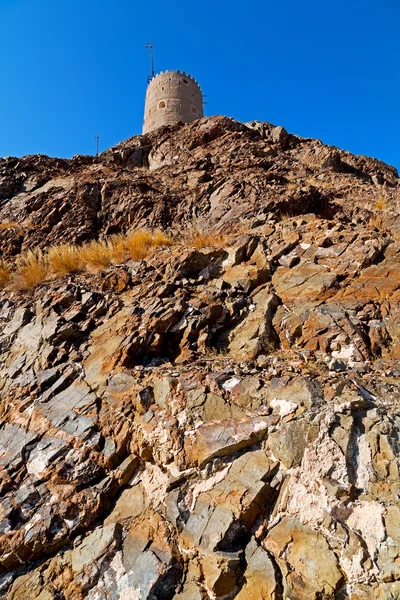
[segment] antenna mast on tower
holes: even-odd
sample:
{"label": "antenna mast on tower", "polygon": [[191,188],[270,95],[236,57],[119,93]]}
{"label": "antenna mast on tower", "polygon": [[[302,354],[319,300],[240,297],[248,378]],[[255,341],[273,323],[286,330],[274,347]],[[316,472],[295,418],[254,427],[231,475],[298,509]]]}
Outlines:
{"label": "antenna mast on tower", "polygon": [[150,42],[145,44],[145,48],[150,50],[151,64],[151,75],[147,78],[148,83],[153,79],[155,75],[154,68],[154,56],[153,49],[154,47],[152,42]]}

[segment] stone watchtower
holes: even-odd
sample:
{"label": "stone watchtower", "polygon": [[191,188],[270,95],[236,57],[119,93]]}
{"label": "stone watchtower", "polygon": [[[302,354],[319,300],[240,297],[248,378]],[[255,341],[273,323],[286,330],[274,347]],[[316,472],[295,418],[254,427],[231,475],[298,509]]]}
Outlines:
{"label": "stone watchtower", "polygon": [[151,79],[147,89],[145,104],[145,111],[143,125],[143,134],[148,133],[162,126],[175,124],[179,122],[188,123],[203,117],[203,100],[201,88],[197,82],[190,76],[179,71],[167,71],[159,74]]}

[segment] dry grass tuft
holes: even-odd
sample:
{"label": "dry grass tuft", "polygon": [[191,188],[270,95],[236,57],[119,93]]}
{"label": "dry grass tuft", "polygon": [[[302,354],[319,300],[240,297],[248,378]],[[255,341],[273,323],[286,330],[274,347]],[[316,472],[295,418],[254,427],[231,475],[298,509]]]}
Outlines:
{"label": "dry grass tuft", "polygon": [[387,202],[384,196],[380,195],[378,199],[376,200],[375,205],[375,209],[379,211],[384,210],[386,207],[387,209]]}
{"label": "dry grass tuft", "polygon": [[27,290],[35,287],[49,277],[49,268],[43,252],[37,249],[33,251],[29,250],[22,254],[19,258],[17,268],[17,274],[13,282],[16,289],[21,290]]}
{"label": "dry grass tuft", "polygon": [[277,222],[281,222],[292,218],[297,215],[295,215],[287,206],[287,208],[283,208],[279,210],[276,216],[276,218]]}
{"label": "dry grass tuft", "polygon": [[376,229],[380,231],[384,229],[384,221],[381,215],[374,214],[370,216],[369,220],[369,224],[371,228]]}
{"label": "dry grass tuft", "polygon": [[10,222],[6,222],[0,223],[0,230],[3,229],[19,229],[20,227],[16,222],[8,221]]}
{"label": "dry grass tuft", "polygon": [[71,244],[64,244],[66,245],[55,246],[48,249],[47,256],[48,265],[52,273],[57,276],[63,276],[69,273],[75,273],[83,270],[83,264],[80,255],[80,248]]}
{"label": "dry grass tuft", "polygon": [[189,245],[198,249],[205,247],[212,247],[216,246],[219,247],[224,245],[226,240],[226,236],[218,232],[213,231],[207,232],[196,230],[191,234],[187,240],[187,242]]}
{"label": "dry grass tuft", "polygon": [[169,246],[172,244],[172,240],[162,232],[157,230],[153,232],[143,230],[135,232],[127,236],[125,241],[128,254],[132,260],[140,260],[146,257],[150,253],[151,248],[155,248]]}
{"label": "dry grass tuft", "polygon": [[130,258],[134,260],[139,260],[144,258],[147,256],[151,242],[151,233],[146,231],[139,231],[132,234],[128,235],[125,242],[127,251]]}
{"label": "dry grass tuft", "polygon": [[10,282],[11,276],[10,272],[6,264],[2,262],[0,262],[0,289],[3,288]]}
{"label": "dry grass tuft", "polygon": [[122,263],[128,259],[128,253],[126,245],[126,238],[121,235],[113,235],[110,240],[112,257],[112,262],[117,264]]}
{"label": "dry grass tuft", "polygon": [[92,241],[82,245],[65,244],[51,247],[45,252],[38,249],[33,251],[27,251],[20,256],[17,262],[15,276],[11,277],[10,271],[6,264],[0,263],[0,288],[4,287],[10,283],[18,290],[26,290],[34,288],[44,280],[86,270],[93,271],[106,268],[112,263],[120,263],[130,259],[138,260],[147,257],[154,248],[169,246],[173,243],[170,238],[160,231],[150,231],[140,230],[126,236],[118,235],[112,236],[108,240]]}
{"label": "dry grass tuft", "polygon": [[159,230],[154,230],[152,233],[152,237],[151,246],[156,248],[159,247],[165,247],[170,246],[174,243],[173,242],[166,234]]}
{"label": "dry grass tuft", "polygon": [[112,261],[112,245],[110,241],[92,241],[78,248],[79,258],[87,270],[96,270],[108,267]]}

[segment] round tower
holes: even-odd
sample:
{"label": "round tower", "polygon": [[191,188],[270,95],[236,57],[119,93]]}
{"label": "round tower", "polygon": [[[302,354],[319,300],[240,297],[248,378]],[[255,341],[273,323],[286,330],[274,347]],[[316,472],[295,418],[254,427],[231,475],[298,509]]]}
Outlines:
{"label": "round tower", "polygon": [[201,88],[197,82],[190,76],[179,71],[167,71],[159,74],[151,79],[146,92],[145,111],[143,125],[143,134],[148,133],[162,126],[175,124],[178,122],[188,123],[203,117],[203,101]]}

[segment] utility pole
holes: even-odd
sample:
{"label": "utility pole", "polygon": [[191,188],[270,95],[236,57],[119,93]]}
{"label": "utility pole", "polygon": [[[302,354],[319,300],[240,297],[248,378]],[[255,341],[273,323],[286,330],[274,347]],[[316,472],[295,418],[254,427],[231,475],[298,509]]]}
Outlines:
{"label": "utility pole", "polygon": [[147,78],[148,83],[153,79],[155,75],[154,66],[154,55],[153,51],[154,47],[152,42],[150,42],[145,44],[145,48],[150,50],[151,66],[151,75]]}
{"label": "utility pole", "polygon": [[99,154],[99,134],[97,134],[95,135],[96,145],[96,158]]}

